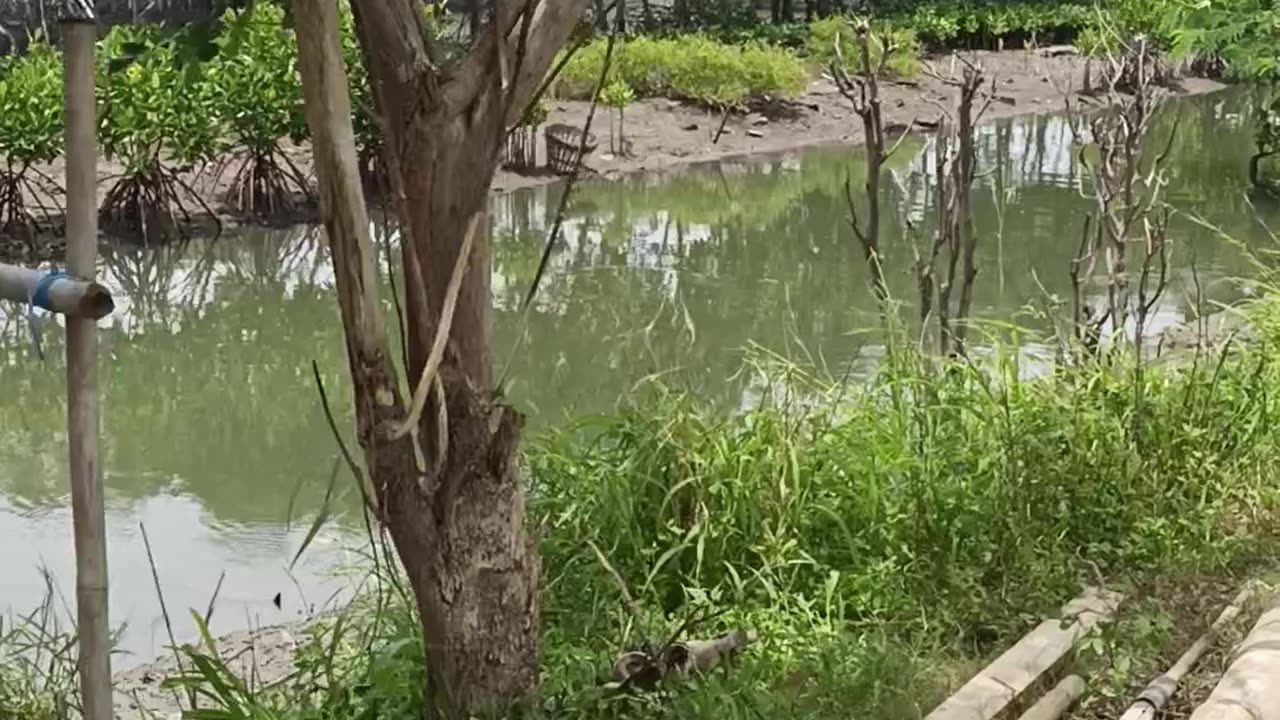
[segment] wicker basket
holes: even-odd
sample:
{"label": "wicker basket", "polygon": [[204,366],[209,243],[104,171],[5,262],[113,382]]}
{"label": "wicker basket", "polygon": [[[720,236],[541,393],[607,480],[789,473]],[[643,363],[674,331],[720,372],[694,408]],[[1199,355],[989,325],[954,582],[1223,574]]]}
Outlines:
{"label": "wicker basket", "polygon": [[581,160],[578,157],[579,145],[582,144],[584,156],[596,148],[596,140],[593,134],[587,133],[585,144],[582,143],[582,131],[575,127],[564,124],[554,124],[546,127],[545,136],[549,166],[554,172],[564,175],[572,174]]}

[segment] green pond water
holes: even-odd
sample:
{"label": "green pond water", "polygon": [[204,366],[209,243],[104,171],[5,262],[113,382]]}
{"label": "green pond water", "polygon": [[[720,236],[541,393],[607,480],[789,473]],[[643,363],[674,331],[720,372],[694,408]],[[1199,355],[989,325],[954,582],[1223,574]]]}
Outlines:
{"label": "green pond water", "polygon": [[[117,293],[117,312],[102,324],[101,409],[113,623],[122,624],[120,668],[154,657],[167,641],[139,527],[145,524],[179,641],[195,637],[185,610],[206,607],[221,574],[225,575],[213,620],[214,632],[290,620],[348,596],[350,583],[334,576],[364,537],[351,490],[337,504],[344,509],[291,571],[290,562],[322,500],[336,452],[313,386],[311,362],[318,363],[345,432],[351,427],[343,347],[324,241],[315,227],[249,231],[213,242],[104,253],[100,277]],[[766,391],[755,374],[737,372],[753,345],[836,372],[871,369],[878,353],[874,338],[857,331],[876,325],[860,249],[846,221],[845,177],[860,188],[863,172],[856,150],[831,148],[582,185],[542,289],[526,321],[516,311],[536,267],[546,230],[564,189],[554,186],[493,196],[491,218],[496,366],[509,365],[509,394],[530,416],[530,431],[610,407],[640,379],[660,371],[730,411]],[[981,243],[975,309],[981,318],[1044,329],[1045,321],[1028,312],[1047,293],[1070,297],[1069,269],[1090,204],[1080,193],[1068,126],[1051,115],[983,125],[975,215]],[[32,350],[24,308],[0,307],[0,383],[7,399],[0,406],[0,611],[25,612],[41,601],[46,567],[70,607],[74,580],[64,438],[64,379],[57,319],[41,320],[48,359],[41,362]],[[1192,309],[1193,261],[1207,301],[1234,301],[1253,268],[1242,247],[1262,248],[1272,243],[1264,222],[1280,225],[1280,208],[1248,199],[1245,166],[1251,150],[1248,96],[1237,91],[1176,101],[1159,126],[1167,133],[1176,110],[1182,121],[1173,143],[1168,199],[1184,213],[1200,213],[1240,243],[1177,218],[1170,290],[1157,310],[1154,331],[1186,319]],[[913,298],[912,249],[901,228],[905,216],[927,234],[932,214],[920,169],[929,159],[926,139],[905,144],[884,190],[890,218],[884,236],[891,289],[901,299]]]}

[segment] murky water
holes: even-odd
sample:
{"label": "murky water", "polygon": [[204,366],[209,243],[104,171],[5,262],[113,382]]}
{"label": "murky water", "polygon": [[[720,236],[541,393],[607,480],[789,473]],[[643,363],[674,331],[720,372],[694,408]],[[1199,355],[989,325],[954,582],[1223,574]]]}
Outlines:
{"label": "murky water", "polygon": [[[343,347],[324,244],[314,228],[302,227],[149,251],[116,251],[102,258],[102,278],[117,292],[118,310],[104,325],[101,393],[113,622],[123,623],[121,667],[155,655],[167,642],[140,530],[145,525],[179,641],[193,638],[187,609],[205,610],[221,575],[225,575],[213,620],[214,632],[287,620],[341,598],[347,584],[330,576],[364,532],[353,516],[330,524],[295,568],[289,565],[321,503],[334,461],[334,444],[317,399],[310,365],[317,363],[346,432],[350,427]],[[803,362],[869,367],[878,353],[860,330],[876,323],[861,252],[847,222],[846,177],[857,190],[863,174],[855,152],[832,149],[583,186],[572,206],[564,237],[532,312],[524,319],[515,311],[537,265],[543,237],[562,190],[555,186],[494,197],[491,217],[497,367],[508,371],[510,393],[536,426],[607,408],[636,381],[661,371],[731,408],[758,392],[749,374],[736,373],[748,346],[758,345]],[[1004,121],[983,127],[975,221],[982,241],[975,307],[980,318],[1043,329],[1045,297],[1070,297],[1068,270],[1090,202],[1080,195],[1068,128],[1059,117]],[[64,381],[55,317],[41,320],[48,361],[34,356],[23,311],[0,308],[0,384],[9,400],[0,405],[0,610],[23,611],[40,602],[46,567],[70,606],[74,588],[64,437]],[[1247,248],[1272,242],[1246,199],[1245,163],[1251,150],[1247,103],[1239,93],[1178,101],[1182,127],[1173,144],[1170,199],[1183,213],[1201,213]],[[1206,301],[1235,300],[1252,269],[1243,249],[1183,218],[1176,220],[1171,287],[1155,318],[1157,327],[1180,322],[1192,309],[1193,265]],[[905,144],[884,193],[893,211],[884,234],[891,289],[903,301],[913,298],[912,252],[903,217],[927,232],[932,212],[918,168],[928,159],[926,141]],[[1257,214],[1280,227],[1280,208],[1262,205]]]}

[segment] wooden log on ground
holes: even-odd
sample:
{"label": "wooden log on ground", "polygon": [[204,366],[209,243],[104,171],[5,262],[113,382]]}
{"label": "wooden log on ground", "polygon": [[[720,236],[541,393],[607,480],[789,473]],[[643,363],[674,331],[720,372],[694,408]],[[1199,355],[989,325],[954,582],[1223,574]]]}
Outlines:
{"label": "wooden log on ground", "polygon": [[1047,693],[1021,716],[1018,720],[1058,720],[1066,711],[1084,692],[1086,686],[1083,678],[1078,675],[1069,675],[1061,680],[1058,685]]}
{"label": "wooden log on ground", "polygon": [[114,301],[109,290],[99,283],[68,276],[53,276],[44,271],[0,263],[0,298],[23,304],[31,303],[46,310],[69,316],[96,320],[106,316],[114,310]]}
{"label": "wooden log on ground", "polygon": [[1126,712],[1121,716],[1121,720],[1153,720],[1158,712],[1168,703],[1181,680],[1199,660],[1205,651],[1211,646],[1223,629],[1229,625],[1240,613],[1251,592],[1251,588],[1244,588],[1218,616],[1210,626],[1179,659],[1169,670],[1152,680]]}
{"label": "wooden log on ground", "polygon": [[1087,588],[1082,594],[1063,607],[1061,618],[1044,621],[962,687],[927,716],[925,720],[1005,720],[1027,700],[1028,691],[1058,669],[1076,642],[1097,625],[1110,619],[1124,598],[1121,594],[1097,588]]}
{"label": "wooden log on ground", "polygon": [[1209,697],[1191,716],[1190,720],[1280,720],[1280,605],[1273,604],[1270,610],[1264,613],[1237,650],[1233,660]]}

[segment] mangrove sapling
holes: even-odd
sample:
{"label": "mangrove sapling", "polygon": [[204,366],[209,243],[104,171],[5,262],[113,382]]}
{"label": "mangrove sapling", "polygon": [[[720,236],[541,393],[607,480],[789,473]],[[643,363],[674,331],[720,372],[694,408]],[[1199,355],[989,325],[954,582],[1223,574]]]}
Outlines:
{"label": "mangrove sapling", "polygon": [[[635,94],[631,87],[623,80],[615,79],[601,91],[600,102],[613,110],[614,117],[610,121],[610,148],[613,153],[623,156],[629,156],[629,145],[625,137],[624,123],[625,109],[635,98]],[[615,120],[617,129],[616,140],[614,132]]]}
{"label": "mangrove sapling", "polygon": [[216,216],[182,177],[183,170],[208,160],[217,152],[220,130],[211,107],[211,96],[201,79],[180,69],[171,42],[160,42],[151,30],[130,30],[118,25],[104,43],[105,62],[99,65],[97,76],[98,96],[104,100],[99,125],[99,138],[105,157],[117,159],[124,167],[122,173],[107,179],[111,183],[99,211],[103,223],[115,231],[136,234],[148,242],[166,240],[183,233],[182,226],[192,218],[183,200],[184,194],[216,221]]}
{"label": "mangrove sapling", "polygon": [[[973,290],[977,275],[976,258],[977,240],[973,225],[971,191],[976,174],[975,127],[996,97],[994,77],[988,85],[982,66],[958,55],[953,57],[952,70],[945,74],[928,65],[926,72],[943,83],[957,89],[958,97],[954,110],[942,106],[938,132],[934,142],[934,186],[937,223],[928,256],[916,261],[916,277],[922,318],[937,317],[939,354],[943,356],[963,356],[972,308]],[[958,271],[960,284],[958,297],[953,304]],[[962,68],[958,75],[953,71],[957,59]]]}
{"label": "mangrove sapling", "polygon": [[63,191],[54,180],[38,169],[36,165],[50,162],[57,157],[63,144],[61,58],[54,49],[38,38],[31,44],[25,57],[7,57],[0,61],[0,157],[4,158],[0,172],[0,231],[24,235],[30,251],[35,251],[34,237],[39,227],[39,219],[33,209],[44,215],[63,212],[59,197]]}
{"label": "mangrove sapling", "polygon": [[220,51],[209,75],[217,87],[220,105],[227,118],[234,139],[233,152],[224,159],[215,173],[215,186],[225,173],[235,167],[223,199],[234,211],[262,217],[269,217],[296,210],[295,196],[301,195],[309,204],[314,198],[309,181],[282,149],[284,139],[299,141],[306,137],[301,87],[294,65],[296,40],[292,32],[283,29],[284,10],[279,6],[268,3],[258,3],[243,11],[228,10],[227,24],[237,30],[219,38]]}
{"label": "mangrove sapling", "polygon": [[[829,65],[831,74],[840,92],[852,105],[863,125],[867,175],[865,193],[868,209],[865,224],[859,220],[848,178],[844,185],[850,215],[849,222],[862,248],[871,276],[871,288],[883,315],[889,298],[880,249],[880,184],[883,166],[899,147],[914,123],[910,123],[894,145],[886,150],[886,136],[883,122],[878,79],[900,49],[886,36],[873,36],[866,20],[857,22],[854,28],[859,57],[856,73],[851,76],[845,70],[846,63],[842,54],[840,37],[837,33],[833,46],[835,60]],[[872,64],[872,41],[879,43],[879,63]]]}

